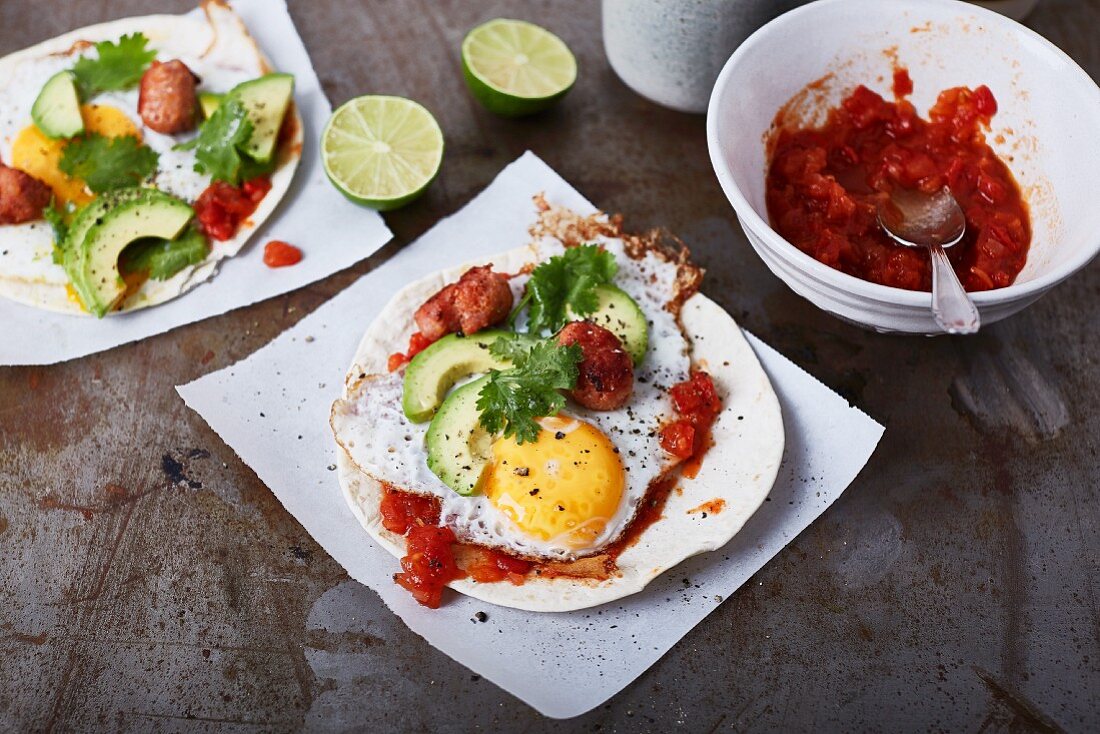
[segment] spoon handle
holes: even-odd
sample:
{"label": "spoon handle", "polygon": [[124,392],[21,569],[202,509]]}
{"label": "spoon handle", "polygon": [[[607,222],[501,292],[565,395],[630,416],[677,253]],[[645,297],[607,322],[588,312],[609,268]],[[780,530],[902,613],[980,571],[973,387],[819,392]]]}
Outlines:
{"label": "spoon handle", "polygon": [[980,325],[980,317],[976,307],[970,299],[955,272],[942,246],[930,247],[932,267],[932,309],[938,325],[948,334],[968,334],[978,332]]}

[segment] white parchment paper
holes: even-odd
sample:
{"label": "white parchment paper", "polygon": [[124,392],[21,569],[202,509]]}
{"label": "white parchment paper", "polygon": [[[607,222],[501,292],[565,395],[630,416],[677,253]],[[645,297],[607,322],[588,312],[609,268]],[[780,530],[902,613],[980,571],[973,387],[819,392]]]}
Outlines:
{"label": "white parchment paper", "polygon": [[[535,215],[531,195],[544,190],[549,201],[589,214],[594,207],[532,153],[528,153],[506,168],[481,195],[248,359],[177,389],[183,398],[248,463],[313,537],[357,580],[373,589],[403,621],[435,647],[545,714],[561,719],[591,710],[634,680],[835,501],[864,465],[883,433],[883,428],[756,338],[748,336],[780,398],[787,433],[784,463],[768,500],[725,549],[691,559],[654,581],[643,593],[597,608],[568,613],[542,614],[499,608],[454,593],[439,610],[425,610],[391,580],[400,565],[386,551],[374,545],[344,502],[333,467],[337,450],[328,426],[329,406],[340,393],[344,376],[364,329],[393,294],[410,281],[438,269],[524,244]],[[485,623],[470,622],[478,610],[489,614]]]}
{"label": "white parchment paper", "polygon": [[[354,205],[336,191],[323,172],[317,147],[319,135],[332,110],[283,0],[237,0],[231,3],[276,69],[295,74],[295,98],[305,127],[303,156],[290,189],[270,219],[256,231],[242,252],[224,262],[212,279],[176,299],[160,305],[99,320],[41,310],[0,298],[0,365],[49,364],[88,355],[157,334],[290,291],[347,268],[376,251],[392,237],[379,214]],[[263,244],[272,239],[282,239],[302,248],[305,258],[295,266],[273,269],[262,264]]]}

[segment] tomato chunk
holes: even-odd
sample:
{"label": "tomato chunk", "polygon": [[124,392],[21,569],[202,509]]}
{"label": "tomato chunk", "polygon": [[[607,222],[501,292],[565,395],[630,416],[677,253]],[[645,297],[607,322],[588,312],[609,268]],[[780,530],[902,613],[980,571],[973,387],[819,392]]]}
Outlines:
{"label": "tomato chunk", "polygon": [[693,371],[687,380],[673,386],[668,392],[680,417],[662,428],[659,435],[659,442],[663,449],[678,458],[685,459],[700,455],[706,448],[712,426],[722,406],[711,376],[703,371]]}
{"label": "tomato chunk", "polygon": [[912,93],[913,89],[913,83],[910,77],[907,69],[901,68],[895,70],[893,74],[893,92],[896,98],[904,97]]}
{"label": "tomato chunk", "polygon": [[271,182],[265,175],[245,182],[238,187],[223,181],[214,181],[201,193],[193,206],[200,229],[210,238],[222,241],[228,240],[235,236],[242,221],[252,214],[271,187]]}
{"label": "tomato chunk", "polygon": [[404,353],[397,352],[389,355],[387,362],[387,370],[391,373],[399,369],[408,362]]}
{"label": "tomato chunk", "polygon": [[301,261],[302,257],[302,253],[300,249],[283,241],[277,240],[272,240],[265,245],[263,259],[266,266],[273,268],[284,267],[293,265]]}
{"label": "tomato chunk", "polygon": [[659,435],[659,441],[662,448],[669,453],[681,459],[690,458],[694,452],[694,445],[695,429],[688,420],[680,419],[663,426]]}
{"label": "tomato chunk", "polygon": [[687,380],[672,387],[669,391],[678,412],[682,415],[696,414],[714,416],[721,410],[721,402],[718,396],[712,379],[709,374],[703,371],[694,371]]}
{"label": "tomato chunk", "polygon": [[389,372],[393,372],[409,362],[418,354],[432,344],[434,341],[418,331],[414,333],[410,336],[406,353],[394,353],[389,356],[387,366]]}
{"label": "tomato chunk", "polygon": [[465,573],[456,565],[452,546],[456,541],[453,531],[446,527],[430,526],[426,525],[411,528],[406,537],[406,554],[401,560],[402,572],[395,574],[394,581],[409,591],[420,604],[432,608],[439,608],[443,589],[449,582],[466,577]]}
{"label": "tomato chunk", "polygon": [[985,85],[981,85],[974,90],[974,102],[979,113],[987,117],[991,117],[996,114],[998,108],[997,103],[990,89]]}
{"label": "tomato chunk", "polygon": [[440,517],[440,503],[438,499],[401,491],[385,485],[380,506],[383,527],[393,533],[403,535],[411,529],[424,525],[437,525]]}

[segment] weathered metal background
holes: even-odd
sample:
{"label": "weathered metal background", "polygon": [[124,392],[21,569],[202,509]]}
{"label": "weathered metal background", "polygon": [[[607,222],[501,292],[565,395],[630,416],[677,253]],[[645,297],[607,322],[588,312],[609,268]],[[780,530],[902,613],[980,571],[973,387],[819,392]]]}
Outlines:
{"label": "weathered metal background", "polygon": [[[552,723],[429,647],[327,557],[233,453],[177,397],[172,386],[230,364],[258,348],[472,196],[524,149],[533,149],[594,201],[640,227],[664,225],[681,235],[710,269],[705,289],[749,328],[889,427],[878,453],[840,501],[644,676],[605,706],[568,724],[569,729],[614,731],[826,729],[1097,730],[1100,726],[1100,508],[1100,388],[1097,383],[1100,265],[1093,265],[1019,316],[968,339],[891,338],[865,333],[822,314],[790,292],[753,256],[709,168],[702,118],[665,111],[635,96],[616,79],[603,55],[597,2],[294,1],[290,8],[333,103],[370,91],[410,96],[429,106],[444,127],[449,147],[441,176],[422,201],[386,217],[397,239],[381,256],[304,290],[108,353],[53,367],[0,371],[0,729],[253,731],[297,728],[462,731],[477,729],[557,731]],[[581,80],[559,108],[533,120],[506,121],[484,112],[464,89],[456,50],[467,28],[500,15],[532,19],[557,31],[578,55]],[[0,55],[87,23],[149,12],[186,10],[190,2],[3,0],[0,4]],[[1068,51],[1094,76],[1100,75],[1100,2],[1045,0],[1028,23]]]}

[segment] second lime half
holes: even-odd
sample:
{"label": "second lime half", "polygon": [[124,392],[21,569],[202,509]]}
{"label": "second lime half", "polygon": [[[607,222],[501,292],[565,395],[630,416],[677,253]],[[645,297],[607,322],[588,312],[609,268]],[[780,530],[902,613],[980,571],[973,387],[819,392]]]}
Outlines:
{"label": "second lime half", "polygon": [[577,66],[575,58],[563,41],[551,32],[529,22],[507,19],[495,19],[476,27],[468,33],[463,42],[461,51],[464,76],[472,93],[489,111],[506,116],[518,116],[538,112],[548,107],[567,93],[576,80]]}

